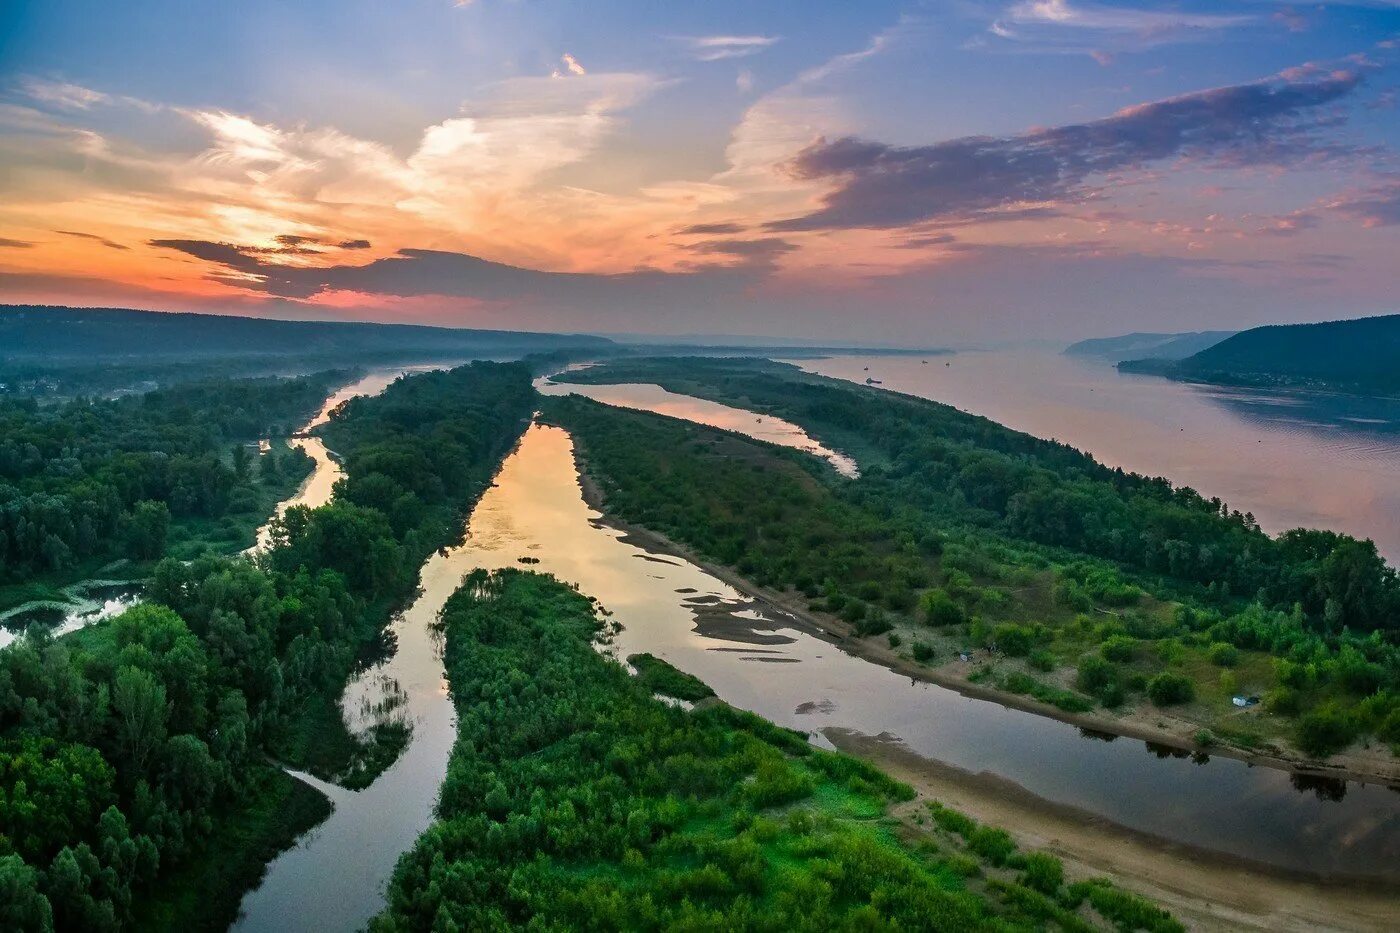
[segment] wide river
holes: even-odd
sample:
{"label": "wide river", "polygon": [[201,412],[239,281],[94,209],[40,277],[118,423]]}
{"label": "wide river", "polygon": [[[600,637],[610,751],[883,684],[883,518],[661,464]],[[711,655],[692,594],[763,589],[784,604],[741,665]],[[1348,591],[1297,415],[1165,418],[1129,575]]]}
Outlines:
{"label": "wide river", "polygon": [[1400,562],[1400,401],[1318,393],[1274,393],[1181,383],[1155,377],[1119,374],[1113,366],[1042,351],[989,351],[920,358],[899,356],[839,357],[796,363],[809,371],[860,382],[872,377],[884,388],[940,401],[1040,437],[1057,439],[1084,450],[1108,465],[1169,479],[1225,501],[1234,509],[1251,511],[1270,534],[1301,526],[1330,529],[1372,539],[1391,563]]}
{"label": "wide river", "polygon": [[272,863],[263,885],[245,899],[240,930],[355,929],[383,908],[383,890],[397,858],[429,824],[456,727],[432,622],[461,578],[473,568],[519,566],[521,557],[598,597],[623,627],[612,648],[620,655],[649,651],[706,680],[724,700],[829,743],[826,735],[874,735],[957,772],[1012,781],[1035,796],[1170,843],[1296,872],[1400,881],[1400,795],[1381,785],[1337,782],[1321,794],[1295,784],[1288,774],[1226,758],[1182,757],[1128,738],[1109,741],[1084,735],[1076,727],[912,680],[849,654],[797,621],[753,602],[700,568],[682,559],[650,552],[607,524],[582,498],[570,434],[556,427],[533,425],[470,516],[463,544],[431,558],[424,569],[422,594],[393,624],[398,653],[352,682],[342,703],[349,723],[363,724],[362,710],[377,697],[395,696],[395,712],[414,725],[409,750],[372,787],[359,793],[328,788],[337,808],[329,820]]}

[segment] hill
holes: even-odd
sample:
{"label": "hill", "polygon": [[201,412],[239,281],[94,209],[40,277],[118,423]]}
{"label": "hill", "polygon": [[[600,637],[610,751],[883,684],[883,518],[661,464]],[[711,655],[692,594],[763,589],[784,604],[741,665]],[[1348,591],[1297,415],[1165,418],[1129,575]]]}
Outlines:
{"label": "hill", "polygon": [[1174,378],[1233,385],[1310,388],[1374,395],[1400,395],[1400,314],[1315,324],[1271,325],[1244,331],[1184,359],[1175,362],[1150,359],[1128,361],[1119,364],[1120,371],[1157,374]]}
{"label": "hill", "polygon": [[76,360],[150,360],[162,357],[203,357],[356,356],[364,353],[419,355],[515,355],[571,348],[599,348],[613,345],[605,338],[581,335],[462,329],[397,324],[297,321],[188,313],[172,313],[110,308],[80,308],[0,305],[0,361],[17,362]]}
{"label": "hill", "polygon": [[1180,333],[1133,333],[1114,337],[1085,339],[1071,345],[1063,351],[1065,355],[1094,358],[1116,363],[1131,359],[1157,359],[1176,360],[1188,357],[1234,335],[1236,331],[1203,331]]}

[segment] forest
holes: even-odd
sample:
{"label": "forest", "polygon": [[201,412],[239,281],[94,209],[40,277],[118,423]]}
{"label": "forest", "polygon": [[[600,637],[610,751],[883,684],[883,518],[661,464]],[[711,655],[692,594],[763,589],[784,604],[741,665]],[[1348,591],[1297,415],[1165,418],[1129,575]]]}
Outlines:
{"label": "forest", "polygon": [[940,929],[1181,930],[1180,924],[1158,908],[1099,879],[1066,882],[1060,861],[1044,853],[1020,851],[1007,834],[935,805],[911,804],[912,791],[856,759],[816,749],[802,736],[712,700],[689,712],[656,700],[649,684],[594,647],[607,631],[593,601],[552,577],[512,570],[473,572],[444,608],[445,662],[458,715],[458,733],[434,824],[401,860],[390,887],[388,909],[370,925],[373,931],[506,929]]}
{"label": "forest", "polygon": [[789,366],[759,360],[620,360],[560,377],[571,381],[642,382],[789,419],[831,447],[853,454],[863,466],[860,480],[841,481],[809,457],[653,416],[609,410],[576,397],[549,400],[544,411],[574,433],[617,515],[662,532],[763,585],[802,591],[814,609],[840,617],[865,638],[883,637],[917,662],[943,663],[964,648],[994,648],[1008,663],[978,675],[1013,693],[1028,694],[1070,712],[1150,701],[1183,706],[1212,724],[1240,691],[1263,696],[1268,715],[1200,738],[1253,747],[1281,741],[1320,757],[1367,736],[1400,745],[1400,583],[1370,542],[1301,528],[1270,539],[1249,516],[1168,481],[1111,470],[1064,444],[1042,441],[936,403],[803,374]]}
{"label": "forest", "polygon": [[90,574],[109,561],[125,559],[127,576],[180,544],[180,557],[192,557],[207,546],[234,544],[233,550],[252,544],[252,530],[265,520],[273,504],[306,475],[310,465],[304,455],[278,444],[269,456],[257,457],[257,441],[285,437],[317,411],[332,385],[345,380],[347,373],[331,371],[294,379],[205,379],[118,399],[79,398],[48,406],[30,398],[0,398],[0,610],[36,598],[52,598],[55,586]]}
{"label": "forest", "polygon": [[[377,643],[392,608],[413,594],[422,557],[459,535],[460,518],[523,429],[533,402],[526,365],[482,363],[396,382],[380,397],[353,402],[331,423],[336,446],[344,455],[347,476],[331,504],[315,510],[292,509],[277,526],[271,549],[255,558],[165,559],[156,566],[143,606],[56,641],[36,631],[0,653],[0,927],[17,930],[102,930],[183,927],[222,929],[231,921],[243,891],[256,882],[266,860],[327,814],[325,800],[268,763],[295,753],[303,721],[338,695],[354,662]],[[172,440],[195,432],[170,429]]]}
{"label": "forest", "polygon": [[[1121,371],[1232,385],[1314,389],[1370,395],[1394,396],[1400,393],[1400,315],[1390,315],[1306,324],[1266,325],[1241,332],[1181,359],[1131,359],[1118,364]],[[1136,355],[1155,358],[1155,352]]]}

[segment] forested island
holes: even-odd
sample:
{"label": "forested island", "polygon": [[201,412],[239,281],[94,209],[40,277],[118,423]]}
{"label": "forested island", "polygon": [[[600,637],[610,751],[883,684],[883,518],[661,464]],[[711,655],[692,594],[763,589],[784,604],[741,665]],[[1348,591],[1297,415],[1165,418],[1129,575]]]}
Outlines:
{"label": "forested island", "polygon": [[[1249,515],[1167,481],[1108,468],[1064,444],[1034,438],[934,402],[805,374],[787,364],[736,360],[621,360],[559,376],[573,382],[644,382],[787,419],[862,463],[860,480],[843,482],[810,457],[648,414],[616,411],[578,397],[550,399],[544,410],[578,437],[612,513],[665,535],[764,587],[801,594],[812,611],[833,620],[892,659],[920,668],[958,671],[967,680],[1077,715],[1096,709],[1150,724],[1162,708],[1199,725],[1183,739],[1199,746],[1225,745],[1276,756],[1327,757],[1366,737],[1400,747],[1400,581],[1371,544],[1331,532],[1297,529],[1271,539]],[[1241,718],[1235,698],[1260,708]]]}
{"label": "forested island", "polygon": [[1358,394],[1391,396],[1400,394],[1400,314],[1313,324],[1269,325],[1244,331],[1182,359],[1162,359],[1151,353],[1118,364],[1121,372],[1160,375],[1171,378],[1227,385],[1328,390]]}

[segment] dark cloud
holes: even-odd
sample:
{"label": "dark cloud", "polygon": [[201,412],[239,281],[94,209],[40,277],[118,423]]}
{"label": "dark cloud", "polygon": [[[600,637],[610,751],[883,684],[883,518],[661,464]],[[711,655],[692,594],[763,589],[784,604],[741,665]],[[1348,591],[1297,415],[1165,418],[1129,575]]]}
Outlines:
{"label": "dark cloud", "polygon": [[31,248],[35,245],[31,242],[0,237],[0,248],[9,248],[24,249]]}
{"label": "dark cloud", "polygon": [[356,250],[369,249],[371,245],[370,241],[366,239],[350,239],[342,241],[338,244],[338,248],[344,250]]}
{"label": "dark cloud", "polygon": [[76,231],[56,230],[58,234],[72,237],[92,240],[98,242],[107,247],[118,250],[128,250],[129,247],[94,234]]}
{"label": "dark cloud", "polygon": [[173,250],[222,267],[211,277],[228,284],[281,299],[304,300],[329,291],[351,291],[373,296],[462,298],[546,311],[579,312],[628,312],[637,315],[707,311],[730,304],[768,273],[772,259],[792,245],[769,238],[756,241],[717,241],[701,253],[742,257],[746,262],[702,265],[680,273],[646,269],[616,274],[550,272],[507,265],[460,253],[421,249],[402,249],[395,255],[361,265],[295,266],[281,264],[254,249],[233,244],[187,239],[152,240],[150,245]]}
{"label": "dark cloud", "polygon": [[676,235],[684,236],[695,235],[723,235],[740,233],[747,229],[742,225],[735,223],[705,223],[686,226],[675,231]]}
{"label": "dark cloud", "polygon": [[853,138],[821,139],[804,149],[786,167],[796,178],[836,180],[820,209],[806,216],[770,223],[769,230],[798,231],[837,228],[888,228],[935,220],[961,219],[1027,202],[1069,201],[1082,196],[1089,177],[1138,168],[1167,158],[1194,157],[1239,164],[1281,164],[1325,150],[1312,132],[1320,125],[1312,111],[1349,95],[1362,80],[1359,71],[1320,73],[1305,68],[1285,79],[1219,88],[1128,108],[1102,120],[1032,131],[1011,137],[965,137],[925,146],[899,147]]}
{"label": "dark cloud", "polygon": [[725,239],[704,241],[690,245],[686,249],[699,254],[725,256],[741,259],[745,264],[757,267],[770,268],[774,266],[779,256],[797,249],[796,245],[780,238],[770,237],[749,240],[739,239]]}
{"label": "dark cloud", "polygon": [[284,247],[296,247],[311,244],[319,244],[322,242],[319,238],[307,236],[286,234],[279,235],[274,238],[277,243]]}

